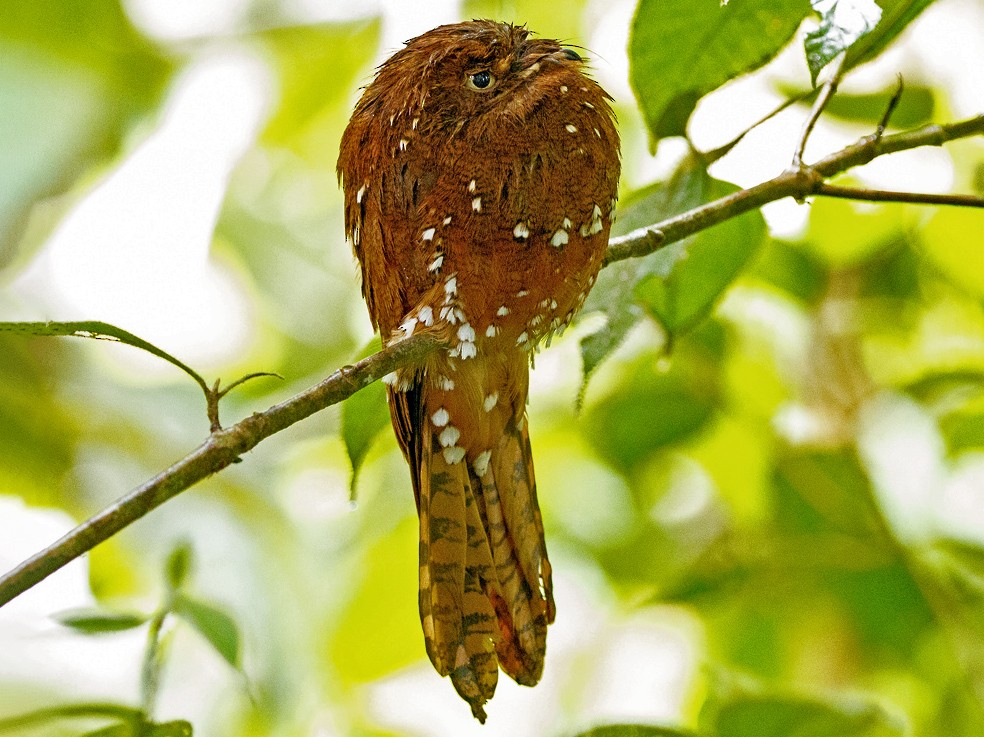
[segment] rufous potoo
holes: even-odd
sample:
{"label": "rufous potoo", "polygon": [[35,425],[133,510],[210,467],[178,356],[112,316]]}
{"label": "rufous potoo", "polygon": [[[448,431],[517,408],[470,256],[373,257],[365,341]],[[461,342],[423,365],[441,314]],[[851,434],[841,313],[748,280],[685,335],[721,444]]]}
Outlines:
{"label": "rufous potoo", "polygon": [[358,102],[342,138],[337,168],[344,192],[345,230],[361,266],[363,292],[372,322],[387,344],[426,330],[448,346],[430,355],[419,367],[402,369],[389,377],[388,397],[393,427],[409,466],[420,522],[419,607],[427,653],[438,673],[448,675],[479,721],[485,721],[484,703],[493,696],[500,667],[520,684],[532,686],[540,679],[544,664],[546,632],[555,615],[550,569],[538,505],[526,415],[530,360],[535,348],[568,325],[595,281],[606,248],[615,208],[620,165],[618,136],[608,94],[587,75],[581,54],[553,40],[537,38],[523,27],[483,20],[441,26],[413,39],[380,66]]}

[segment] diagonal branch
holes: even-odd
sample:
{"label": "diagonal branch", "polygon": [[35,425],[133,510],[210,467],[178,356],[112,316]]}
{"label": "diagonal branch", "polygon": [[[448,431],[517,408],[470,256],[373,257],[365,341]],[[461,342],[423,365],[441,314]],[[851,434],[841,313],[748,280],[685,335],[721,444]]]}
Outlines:
{"label": "diagonal branch", "polygon": [[[52,544],[0,578],[0,607],[4,604],[189,487],[229,466],[266,438],[323,409],[338,403],[397,368],[417,364],[440,344],[425,334],[418,334],[336,372],[317,385],[265,411],[251,415],[230,428],[213,432],[201,446],[166,470],[135,489]],[[889,136],[871,135],[809,166],[789,170],[762,184],[738,192],[611,241],[605,259],[605,265],[621,260],[645,255],[772,201],[790,197],[800,200],[823,191],[824,180],[885,154],[931,145],[940,146],[955,139],[984,135],[984,114],[948,125],[933,125]]]}

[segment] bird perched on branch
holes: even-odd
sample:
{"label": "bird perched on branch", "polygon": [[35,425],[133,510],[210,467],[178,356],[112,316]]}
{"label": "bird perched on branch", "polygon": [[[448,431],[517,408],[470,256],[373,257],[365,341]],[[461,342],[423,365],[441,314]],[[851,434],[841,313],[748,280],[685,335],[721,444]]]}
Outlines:
{"label": "bird perched on branch", "polygon": [[342,138],[337,170],[344,192],[346,233],[361,264],[363,292],[373,324],[388,344],[425,330],[445,344],[420,366],[387,377],[392,425],[409,466],[420,521],[419,606],[427,653],[438,673],[448,675],[479,721],[485,721],[484,705],[493,695],[500,667],[521,685],[536,685],[543,671],[547,627],[555,618],[550,569],[537,497],[525,409],[531,356],[537,346],[565,328],[583,304],[600,268],[614,214],[620,165],[618,135],[606,92],[585,74],[585,62],[576,51],[517,26],[484,20],[441,26],[413,39],[384,63],[362,95]]}

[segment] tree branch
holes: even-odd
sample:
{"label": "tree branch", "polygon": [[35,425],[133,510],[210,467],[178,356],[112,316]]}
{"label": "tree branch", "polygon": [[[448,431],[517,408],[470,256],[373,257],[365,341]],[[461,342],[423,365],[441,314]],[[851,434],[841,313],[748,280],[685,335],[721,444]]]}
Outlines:
{"label": "tree branch", "polygon": [[844,187],[822,183],[813,193],[817,195],[838,198],[876,202],[893,202],[938,205],[948,205],[969,207],[984,208],[984,197],[972,195],[954,194],[939,194],[904,192]]}
{"label": "tree branch", "polygon": [[[255,413],[230,428],[213,432],[201,446],[166,470],[135,489],[64,536],[0,578],[0,607],[4,604],[189,487],[232,464],[266,438],[323,409],[337,403],[398,368],[418,363],[430,352],[438,348],[440,344],[426,334],[419,333],[348,367],[339,370],[317,385],[261,413]],[[610,241],[604,265],[628,258],[639,257],[773,201],[789,197],[799,200],[822,191],[825,179],[868,162],[878,156],[928,145],[938,146],[955,139],[984,134],[984,114],[949,125],[933,125],[890,136],[871,135],[811,165],[789,170],[773,179]]]}
{"label": "tree branch", "polygon": [[984,114],[951,124],[933,125],[889,136],[870,135],[811,165],[789,170],[766,182],[724,197],[658,223],[611,240],[604,261],[605,265],[628,258],[644,256],[660,248],[771,202],[789,197],[800,200],[816,193],[825,180],[852,168],[863,165],[879,156],[925,146],[941,146],[950,141],[984,134]]}

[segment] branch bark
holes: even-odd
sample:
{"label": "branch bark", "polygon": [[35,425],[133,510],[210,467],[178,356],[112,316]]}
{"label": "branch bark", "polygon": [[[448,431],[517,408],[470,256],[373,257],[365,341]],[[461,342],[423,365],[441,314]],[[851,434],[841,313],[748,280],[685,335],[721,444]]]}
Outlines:
{"label": "branch bark", "polygon": [[[266,438],[311,415],[341,401],[398,368],[418,363],[440,345],[426,334],[417,334],[350,366],[338,370],[317,385],[265,411],[251,415],[227,429],[215,430],[195,451],[123,497],[0,578],[0,607],[190,486],[229,466]],[[645,255],[770,202],[790,197],[800,201],[813,194],[824,194],[825,180],[849,169],[864,164],[879,156],[924,146],[940,146],[951,140],[984,134],[984,113],[976,117],[946,125],[933,125],[889,136],[873,134],[811,165],[788,170],[773,179],[610,241],[604,264]]]}

